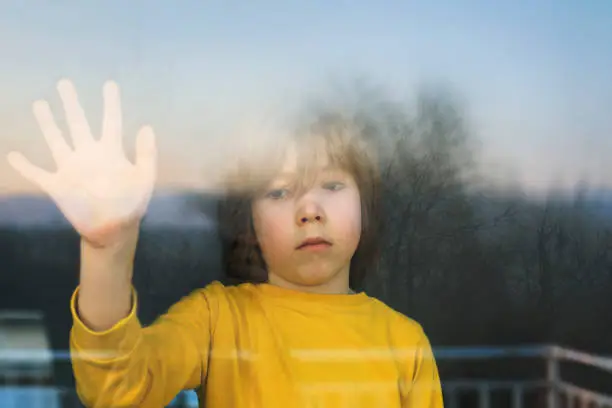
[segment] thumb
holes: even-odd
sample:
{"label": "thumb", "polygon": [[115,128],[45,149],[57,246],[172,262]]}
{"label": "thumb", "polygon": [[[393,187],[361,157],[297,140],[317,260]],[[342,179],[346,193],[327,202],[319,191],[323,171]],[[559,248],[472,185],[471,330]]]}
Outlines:
{"label": "thumb", "polygon": [[156,175],[157,157],[157,151],[154,130],[149,126],[143,126],[137,134],[136,140],[135,165],[141,170],[143,174],[152,179],[154,179]]}
{"label": "thumb", "polygon": [[8,153],[7,160],[12,167],[25,178],[31,182],[39,186],[45,193],[50,193],[52,179],[53,175],[50,173],[34,165],[21,153],[13,151]]}

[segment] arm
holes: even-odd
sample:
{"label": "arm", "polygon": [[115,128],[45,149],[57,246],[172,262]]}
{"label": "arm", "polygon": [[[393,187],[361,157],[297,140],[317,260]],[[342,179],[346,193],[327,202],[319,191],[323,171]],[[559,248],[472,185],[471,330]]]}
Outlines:
{"label": "arm", "polygon": [[132,285],[133,264],[138,236],[138,224],[132,224],[115,235],[111,245],[97,246],[85,239],[81,240],[81,260],[80,283],[72,298],[71,307],[74,322],[70,338],[70,346],[73,357],[73,366],[79,398],[89,407],[164,407],[182,390],[199,386],[205,374],[210,334],[209,325],[210,319],[207,298],[201,293],[196,292],[181,301],[149,327],[142,328],[136,314],[138,301]]}
{"label": "arm", "polygon": [[413,361],[405,372],[401,395],[402,407],[405,408],[417,407],[422,408],[443,408],[443,397],[438,370],[430,343],[424,332],[421,332],[420,341],[417,343]]}
{"label": "arm", "polygon": [[175,304],[149,327],[143,328],[136,315],[138,301],[136,291],[130,286],[132,304],[128,314],[109,329],[102,331],[94,331],[83,322],[76,310],[81,288],[77,288],[71,300],[71,309],[74,321],[70,336],[70,345],[78,395],[88,407],[165,407],[181,390],[199,387],[206,374],[210,340],[210,303],[204,291],[195,291]]}
{"label": "arm", "polygon": [[121,233],[113,245],[106,247],[96,247],[85,239],[81,239],[81,256],[79,293],[77,307],[79,317],[89,328],[95,331],[104,331],[109,329],[129,314],[132,304],[131,286],[133,274],[133,264],[139,232],[137,223]]}
{"label": "arm", "polygon": [[[83,111],[72,83],[62,79],[57,86],[65,111],[66,120],[72,140],[72,147],[67,143],[46,101],[36,101],[33,106],[34,113],[56,164],[56,172],[49,172],[34,165],[19,152],[10,152],[7,158],[12,167],[50,196],[63,214],[82,238],[80,285],[72,297],[71,308],[74,320],[70,340],[78,393],[89,406],[118,407],[159,407],[165,405],[183,388],[200,385],[205,369],[204,365],[209,344],[209,315],[207,302],[203,294],[195,294],[182,301],[149,328],[142,328],[136,316],[137,299],[132,287],[133,260],[138,236],[138,227],[152,195],[157,172],[157,152],[154,134],[151,126],[144,126],[137,134],[135,162],[129,161],[123,150],[121,105],[118,86],[109,80],[103,87],[104,111],[100,138],[94,137]],[[107,352],[107,356],[98,355],[98,351]]]}
{"label": "arm", "polygon": [[[138,226],[151,200],[157,173],[157,151],[154,133],[150,126],[143,126],[137,134],[135,162],[128,160],[123,150],[121,105],[118,85],[109,80],[103,87],[104,111],[100,138],[94,137],[72,84],[69,80],[61,80],[57,85],[73,144],[68,144],[54,119],[48,101],[36,101],[33,110],[56,165],[56,172],[50,172],[34,165],[20,152],[10,152],[7,158],[12,167],[47,194],[82,238],[80,286],[75,292],[71,304],[74,323],[70,336],[78,394],[91,407],[161,407],[183,388],[197,386],[204,374],[209,344],[210,322],[209,304],[203,293],[195,293],[183,300],[149,328],[142,328],[136,316],[137,299],[132,287],[133,260],[138,234]],[[98,351],[107,352],[108,356],[99,356]]]}

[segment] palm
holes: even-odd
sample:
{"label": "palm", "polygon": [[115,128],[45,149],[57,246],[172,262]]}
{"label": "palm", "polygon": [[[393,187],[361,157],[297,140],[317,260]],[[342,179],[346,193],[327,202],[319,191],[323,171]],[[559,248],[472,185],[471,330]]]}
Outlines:
{"label": "palm", "polygon": [[36,184],[51,197],[67,219],[83,237],[103,243],[111,232],[126,224],[139,221],[146,210],[155,183],[156,163],[156,152],[152,129],[143,127],[137,138],[136,161],[133,165],[125,156],[122,145],[121,109],[118,89],[114,83],[107,83],[104,88],[104,113],[102,134],[98,141],[92,136],[71,82],[61,81],[57,86],[63,102],[74,148],[70,148],[62,137],[46,102],[35,102],[34,112],[56,163],[57,171],[51,174],[31,164],[21,153],[13,152],[9,154],[8,159],[12,166],[27,179]]}

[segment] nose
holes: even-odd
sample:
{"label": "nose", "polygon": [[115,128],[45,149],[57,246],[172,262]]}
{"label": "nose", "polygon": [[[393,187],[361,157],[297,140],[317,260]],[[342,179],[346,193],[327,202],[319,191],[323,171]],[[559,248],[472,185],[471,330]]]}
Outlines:
{"label": "nose", "polygon": [[301,226],[312,223],[325,223],[326,219],[325,215],[323,210],[319,204],[313,201],[310,201],[303,204],[298,210],[296,214],[296,222],[298,226]]}

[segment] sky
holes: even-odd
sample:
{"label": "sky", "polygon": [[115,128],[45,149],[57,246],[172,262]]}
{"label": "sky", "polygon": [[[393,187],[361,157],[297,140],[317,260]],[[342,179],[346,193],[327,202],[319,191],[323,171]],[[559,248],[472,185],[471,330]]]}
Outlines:
{"label": "sky", "polygon": [[[38,191],[8,166],[4,155],[12,150],[19,150],[41,167],[52,170],[54,165],[30,109],[33,101],[43,98],[50,102],[61,123],[61,110],[55,86],[60,78],[72,79],[94,130],[99,127],[102,112],[101,87],[106,79],[116,80],[121,87],[127,148],[131,150],[138,127],[150,123],[156,131],[160,153],[159,188],[192,188],[205,185],[222,152],[231,151],[229,130],[252,117],[273,117],[275,109],[283,109],[329,83],[330,78],[368,77],[394,92],[409,96],[422,81],[442,81],[460,92],[468,107],[470,124],[481,145],[479,158],[484,174],[502,185],[516,183],[534,191],[555,187],[569,187],[585,177],[594,186],[612,189],[612,1],[448,0],[444,1],[302,0],[208,0],[56,1],[0,2],[0,195]],[[256,135],[248,143],[257,143]]]}

